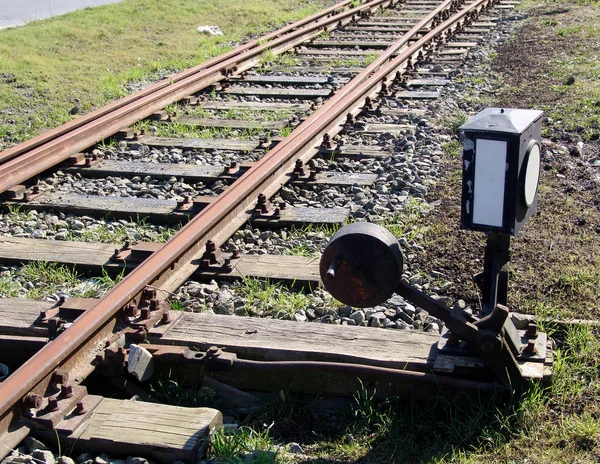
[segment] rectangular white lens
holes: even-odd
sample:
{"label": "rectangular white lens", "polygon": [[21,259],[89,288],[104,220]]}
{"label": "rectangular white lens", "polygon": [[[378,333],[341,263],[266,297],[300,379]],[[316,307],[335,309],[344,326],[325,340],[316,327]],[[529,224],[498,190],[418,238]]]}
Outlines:
{"label": "rectangular white lens", "polygon": [[475,153],[474,193],[473,206],[473,224],[502,227],[503,223],[504,192],[505,184],[507,143],[504,141],[477,139]]}

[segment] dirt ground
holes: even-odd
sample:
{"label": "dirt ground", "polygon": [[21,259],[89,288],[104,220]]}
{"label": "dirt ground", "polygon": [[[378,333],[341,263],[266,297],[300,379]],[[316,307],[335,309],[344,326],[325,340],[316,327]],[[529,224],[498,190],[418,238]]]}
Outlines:
{"label": "dirt ground", "polygon": [[[500,94],[484,102],[488,106],[541,109],[545,111],[542,147],[542,171],[539,190],[539,205],[536,214],[512,242],[508,303],[515,310],[551,317],[592,319],[600,317],[600,214],[600,103],[598,57],[600,50],[598,10],[582,5],[553,3],[530,11],[527,23],[514,37],[499,48],[491,66],[492,78],[503,85]],[[428,228],[426,252],[419,257],[422,268],[444,272],[456,283],[451,295],[477,306],[479,295],[471,277],[482,269],[485,234],[458,230],[460,210],[461,161],[459,156],[447,156],[444,167],[444,180],[440,182],[427,200],[441,204],[421,220]]]}

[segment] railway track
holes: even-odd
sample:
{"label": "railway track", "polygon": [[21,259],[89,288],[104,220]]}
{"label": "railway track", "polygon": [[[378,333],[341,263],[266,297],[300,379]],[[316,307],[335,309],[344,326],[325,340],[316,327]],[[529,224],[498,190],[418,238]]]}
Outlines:
{"label": "railway track", "polygon": [[[179,376],[196,379],[204,374],[247,391],[289,386],[306,393],[352,394],[359,378],[382,394],[403,392],[412,397],[434,391],[441,386],[489,391],[507,391],[493,376],[498,370],[493,360],[458,361],[430,351],[439,338],[442,321],[425,313],[420,324],[430,332],[376,331],[362,327],[346,327],[343,334],[337,325],[302,325],[287,321],[173,311],[174,296],[190,277],[240,279],[250,276],[285,281],[311,289],[321,284],[316,257],[242,253],[235,233],[247,223],[266,231],[309,224],[336,227],[354,218],[375,220],[376,207],[367,214],[345,203],[331,186],[350,191],[357,186],[379,188],[382,199],[389,190],[376,183],[386,169],[391,169],[390,186],[407,194],[402,200],[388,199],[392,208],[403,208],[409,194],[421,198],[427,188],[418,181],[433,169],[427,154],[397,153],[396,141],[417,142],[423,122],[419,102],[435,99],[453,70],[493,23],[490,13],[512,5],[488,0],[442,2],[409,0],[402,2],[374,0],[356,7],[349,0],[248,44],[0,153],[0,190],[9,209],[56,215],[59,221],[84,224],[98,218],[111,225],[141,219],[151,224],[183,225],[166,243],[98,243],[62,241],[70,236],[59,228],[40,237],[0,237],[0,262],[10,264],[45,261],[76,266],[82,273],[127,275],[100,299],[75,298],[53,302],[5,299],[0,308],[8,321],[3,326],[3,353],[14,353],[6,363],[18,368],[0,384],[0,456],[6,456],[25,436],[58,437],[64,445],[145,455],[160,460],[195,460],[208,431],[222,422],[220,411],[205,409],[195,411],[114,400],[88,394],[84,381],[95,372],[122,377],[138,351],[131,344],[143,344],[155,372],[176,371]],[[523,377],[547,380],[552,353],[542,338],[538,355],[519,360]],[[148,436],[123,436],[124,415],[133,420],[131,431],[155,420],[165,429],[148,450]],[[385,161],[399,155],[415,165],[411,180]],[[191,424],[183,434],[161,416],[176,415],[178,423]],[[345,323],[385,325],[377,316],[360,322],[347,316]],[[145,379],[151,370],[141,362],[135,375]],[[312,374],[297,380],[298,371]],[[358,168],[375,166],[379,173]],[[107,186],[94,179],[109,179]]]}

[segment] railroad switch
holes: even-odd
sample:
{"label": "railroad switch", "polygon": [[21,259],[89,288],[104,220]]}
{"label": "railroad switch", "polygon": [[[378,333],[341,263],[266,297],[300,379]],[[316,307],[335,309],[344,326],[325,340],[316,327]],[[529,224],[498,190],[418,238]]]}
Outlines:
{"label": "railroad switch", "polygon": [[550,343],[545,333],[539,332],[535,323],[518,329],[510,317],[506,304],[508,275],[503,268],[510,260],[510,240],[533,214],[536,208],[540,165],[541,111],[490,108],[481,112],[461,128],[464,134],[462,208],[461,227],[465,229],[488,232],[484,261],[484,269],[479,279],[483,295],[482,310],[480,316],[472,316],[457,308],[450,308],[413,287],[402,278],[403,258],[397,239],[383,227],[369,223],[355,223],[344,227],[334,235],[321,257],[320,274],[327,290],[337,299],[350,306],[371,307],[381,304],[396,293],[444,322],[445,326],[436,349],[434,373],[451,373],[466,358],[471,364],[489,368],[501,383],[519,389],[527,379],[545,380],[548,373],[547,362],[552,356]]}

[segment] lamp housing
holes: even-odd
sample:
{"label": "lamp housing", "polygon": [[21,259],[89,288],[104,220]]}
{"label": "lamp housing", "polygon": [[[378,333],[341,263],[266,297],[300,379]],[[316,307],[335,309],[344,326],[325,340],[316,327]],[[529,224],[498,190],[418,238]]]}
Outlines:
{"label": "lamp housing", "polygon": [[463,146],[461,221],[461,229],[498,233],[514,237],[536,210],[541,162],[541,121],[543,112],[537,110],[489,108],[480,112],[459,128],[464,137]]}

